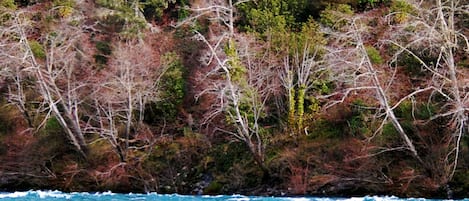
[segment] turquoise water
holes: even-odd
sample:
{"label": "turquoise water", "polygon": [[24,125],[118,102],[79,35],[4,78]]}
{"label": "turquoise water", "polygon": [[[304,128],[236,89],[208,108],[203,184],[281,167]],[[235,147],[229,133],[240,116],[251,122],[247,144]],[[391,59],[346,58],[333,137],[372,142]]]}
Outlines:
{"label": "turquoise water", "polygon": [[[102,193],[65,193],[58,191],[28,191],[26,192],[0,193],[0,201],[30,201],[34,200],[55,201],[61,200],[84,201],[142,201],[147,200],[170,201],[429,201],[428,199],[414,198],[403,199],[395,197],[368,197],[346,198],[325,198],[303,197],[261,197],[237,195],[225,196],[194,196],[178,195],[174,194],[170,195],[165,195],[153,193],[145,194],[120,194],[108,192]],[[435,199],[430,201],[436,201]]]}

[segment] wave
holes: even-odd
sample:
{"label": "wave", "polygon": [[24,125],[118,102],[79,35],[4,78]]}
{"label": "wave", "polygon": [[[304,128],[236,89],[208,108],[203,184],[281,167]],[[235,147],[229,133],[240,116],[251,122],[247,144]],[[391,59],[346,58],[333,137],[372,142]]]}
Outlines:
{"label": "wave", "polygon": [[[94,200],[105,201],[120,200],[118,201],[137,200],[135,201],[144,200],[173,201],[441,201],[439,200],[435,200],[419,198],[401,198],[393,196],[371,196],[344,198],[320,197],[265,197],[255,196],[233,195],[206,195],[196,196],[173,194],[166,194],[150,193],[142,194],[134,193],[124,194],[114,193],[110,191],[90,193],[86,192],[77,192],[67,193],[55,190],[41,191],[42,190],[21,192],[0,193],[0,201],[47,200],[47,201],[60,200],[85,201]],[[465,199],[465,201],[469,201],[469,199]]]}

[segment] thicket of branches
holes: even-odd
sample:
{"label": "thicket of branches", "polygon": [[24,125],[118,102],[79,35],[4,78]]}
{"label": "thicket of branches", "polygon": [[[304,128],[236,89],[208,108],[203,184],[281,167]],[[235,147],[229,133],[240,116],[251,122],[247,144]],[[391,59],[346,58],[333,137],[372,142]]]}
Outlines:
{"label": "thicket of branches", "polygon": [[[85,161],[90,155],[90,146],[105,141],[119,161],[104,176],[120,169],[131,174],[132,170],[123,168],[127,165],[142,168],[147,160],[155,156],[156,143],[164,138],[167,125],[174,131],[187,135],[199,132],[208,136],[201,127],[212,127],[211,131],[228,139],[242,142],[261,171],[263,182],[277,176],[268,153],[280,135],[298,140],[321,137],[320,127],[330,112],[342,107],[356,109],[353,119],[347,119],[344,132],[355,133],[364,143],[364,151],[355,158],[377,158],[389,152],[405,153],[403,158],[415,163],[416,168],[442,186],[452,181],[461,161],[468,124],[468,106],[469,102],[467,70],[469,47],[467,18],[469,6],[467,1],[449,0],[415,1],[411,0],[375,1],[339,1],[329,4],[299,0],[207,0],[190,2],[182,1],[96,1],[96,5],[79,1],[47,2],[47,16],[39,16],[26,5],[16,5],[14,1],[3,1],[0,5],[0,86],[8,104],[16,107],[32,133],[42,130],[52,121],[57,122],[70,145]],[[198,52],[190,54],[199,66],[183,66],[178,55],[153,41],[161,34],[167,33],[155,24],[168,23],[165,13],[172,7],[179,10],[177,17],[172,19],[171,30],[177,36],[191,42],[183,48]],[[198,110],[181,104],[189,100],[199,103],[206,100],[211,106]],[[139,169],[133,179],[142,180],[154,177],[151,173]],[[101,14],[89,18],[89,12],[79,6],[99,7]],[[444,129],[432,133],[420,127],[438,125]],[[374,15],[372,8],[379,6],[382,12]],[[197,74],[185,75],[184,67]],[[185,81],[195,85],[188,91]],[[155,183],[144,183],[153,190]],[[187,113],[190,108],[198,119]],[[307,167],[313,163],[308,158],[305,162]],[[316,15],[308,14],[318,10],[322,11]],[[187,50],[175,50],[180,55]],[[396,138],[386,141],[389,135]]]}

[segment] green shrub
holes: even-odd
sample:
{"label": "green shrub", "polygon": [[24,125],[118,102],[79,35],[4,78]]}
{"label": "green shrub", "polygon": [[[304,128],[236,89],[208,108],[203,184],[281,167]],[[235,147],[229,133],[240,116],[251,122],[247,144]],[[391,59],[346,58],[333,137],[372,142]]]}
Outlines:
{"label": "green shrub", "polygon": [[189,6],[189,0],[180,0],[179,4],[180,7],[178,11],[178,20],[181,21],[185,19],[190,16],[190,11],[184,7]]}
{"label": "green shrub", "polygon": [[380,5],[384,3],[386,3],[390,0],[358,0],[358,6],[362,8],[363,9],[368,9],[378,7],[376,6]]}
{"label": "green shrub", "polygon": [[423,103],[414,103],[411,101],[403,101],[395,111],[396,116],[404,121],[411,121],[415,119],[418,120],[426,120],[430,118],[436,113],[436,109],[435,105],[431,104]]}
{"label": "green shrub", "polygon": [[155,19],[160,20],[163,16],[163,11],[169,7],[169,4],[175,4],[176,2],[176,0],[148,0],[143,2],[142,5],[145,17],[148,19]]}
{"label": "green shrub", "polygon": [[98,41],[96,44],[96,49],[101,53],[105,55],[111,55],[112,51],[110,45],[111,44],[107,41]]}
{"label": "green shrub", "polygon": [[17,5],[16,5],[14,0],[0,0],[0,11],[3,8],[12,10],[16,10],[17,9]]}
{"label": "green shrub", "polygon": [[402,23],[407,21],[409,17],[409,15],[415,14],[416,12],[415,8],[405,0],[393,0],[391,4],[390,11],[391,13],[395,13],[395,15],[393,17],[393,22],[398,23]]}
{"label": "green shrub", "polygon": [[371,46],[365,46],[366,51],[369,58],[372,64],[382,64],[383,62],[383,60],[381,56],[379,51],[375,48]]}
{"label": "green shrub", "polygon": [[32,52],[35,57],[41,59],[45,59],[46,57],[46,53],[43,47],[38,41],[34,40],[32,40],[28,41],[28,42]]}
{"label": "green shrub", "polygon": [[178,113],[178,108],[183,102],[185,94],[186,83],[185,76],[185,68],[182,63],[178,55],[174,52],[170,52],[162,56],[162,61],[163,65],[168,65],[168,68],[161,78],[160,83],[161,88],[159,90],[161,91],[160,96],[161,101],[155,102],[148,105],[145,113],[146,115],[145,119],[149,123],[154,123],[158,120],[175,120]]}
{"label": "green shrub", "polygon": [[319,118],[321,119],[316,119],[308,126],[309,130],[309,138],[330,139],[343,137],[344,136],[344,132],[342,122],[331,122],[325,119]]}
{"label": "green shrub", "polygon": [[283,16],[279,15],[276,15],[270,11],[266,10],[252,10],[249,17],[250,19],[250,27],[252,31],[260,33],[266,33],[264,32],[275,30],[275,31],[280,30],[284,30],[287,25],[288,17]]}
{"label": "green shrub", "polygon": [[[422,63],[421,63],[419,59],[421,59],[422,61],[431,66],[435,64],[437,60],[437,55],[432,54],[427,51],[419,49],[410,49],[415,55],[409,54],[411,53],[405,52],[401,53],[397,58],[397,65],[400,66],[404,67],[405,72],[412,76],[416,77],[419,76],[424,76],[429,74],[429,72],[423,69]],[[417,56],[419,58],[418,60],[415,56]]]}
{"label": "green shrub", "polygon": [[346,25],[348,22],[350,16],[354,13],[351,6],[346,4],[334,4],[326,7],[326,9],[321,12],[320,15],[320,19],[319,21],[324,25],[333,28],[339,29]]}
{"label": "green shrub", "polygon": [[223,187],[223,185],[222,184],[216,181],[211,182],[203,191],[204,191],[204,194],[215,195],[223,193],[221,191]]}
{"label": "green shrub", "polygon": [[105,65],[108,61],[108,57],[111,55],[112,51],[110,44],[108,41],[97,41],[95,45],[97,51],[95,55],[93,55],[94,58],[96,63],[101,66]]}
{"label": "green shrub", "polygon": [[393,123],[387,123],[383,126],[381,134],[378,137],[379,144],[380,143],[384,145],[389,144],[393,144],[398,142],[400,138],[399,139],[399,134],[395,128],[392,124]]}
{"label": "green shrub", "polygon": [[[107,32],[116,33],[120,33],[121,36],[125,38],[134,38],[137,36],[139,36],[142,29],[146,28],[146,19],[140,15],[136,15],[134,9],[133,5],[134,1],[130,2],[125,1],[107,0],[98,0],[95,2],[99,5],[113,10],[103,14],[101,21],[105,28]],[[140,3],[139,5],[144,7],[144,3]]]}
{"label": "green shrub", "polygon": [[47,120],[45,125],[42,131],[47,134],[55,133],[59,133],[63,130],[59,122],[55,117],[52,117]]}
{"label": "green shrub", "polygon": [[66,18],[72,15],[72,14],[74,10],[75,2],[72,0],[54,0],[53,5],[53,7],[56,7],[58,12],[57,11],[57,16],[62,18]]}
{"label": "green shrub", "polygon": [[16,108],[11,104],[7,104],[5,100],[4,102],[3,99],[0,103],[1,103],[0,108],[0,135],[3,134],[8,134],[13,131],[14,128],[16,123],[14,119],[15,119],[16,113]]}

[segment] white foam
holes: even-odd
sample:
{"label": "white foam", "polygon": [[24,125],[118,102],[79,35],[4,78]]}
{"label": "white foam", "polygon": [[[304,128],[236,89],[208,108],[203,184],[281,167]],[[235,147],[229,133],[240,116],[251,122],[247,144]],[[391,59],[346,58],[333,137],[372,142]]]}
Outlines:
{"label": "white foam", "polygon": [[16,198],[23,197],[27,196],[29,192],[14,192],[12,193],[1,193],[0,195],[0,199],[3,198]]}
{"label": "white foam", "polygon": [[298,197],[294,198],[296,197],[290,197],[292,198],[288,198],[288,200],[293,201],[310,201],[310,199],[308,198]]}
{"label": "white foam", "polygon": [[235,194],[237,195],[233,195],[228,199],[226,200],[239,201],[248,201],[252,200],[248,197],[243,195],[241,195]]}
{"label": "white foam", "polygon": [[55,190],[56,191],[34,191],[39,197],[43,199],[46,198],[50,197],[57,198],[61,198],[70,199],[72,196],[68,194],[63,193],[59,191]]}

